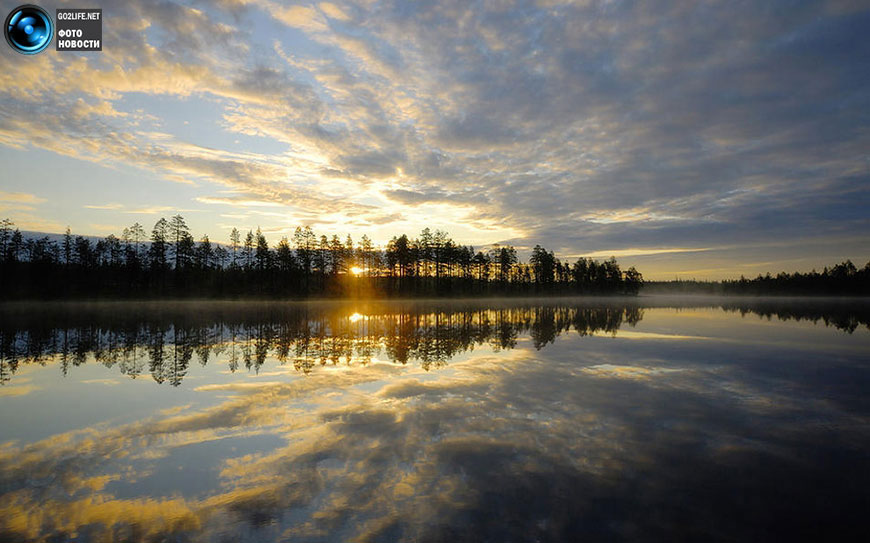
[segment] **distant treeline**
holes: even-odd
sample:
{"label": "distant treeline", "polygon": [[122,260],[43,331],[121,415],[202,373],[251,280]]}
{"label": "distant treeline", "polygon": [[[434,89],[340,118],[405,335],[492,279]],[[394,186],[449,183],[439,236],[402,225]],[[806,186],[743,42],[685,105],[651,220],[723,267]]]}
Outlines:
{"label": "distant treeline", "polygon": [[752,279],[741,276],[739,280],[711,281],[681,280],[648,282],[644,287],[644,292],[653,293],[692,293],[738,295],[813,295],[870,296],[870,261],[859,270],[851,261],[847,260],[829,268],[825,267],[821,272],[815,270],[805,273],[797,272],[760,275]]}
{"label": "distant treeline", "polygon": [[528,262],[519,261],[515,247],[498,244],[483,252],[454,242],[445,232],[425,229],[414,240],[405,235],[394,237],[385,248],[376,247],[366,235],[355,244],[349,234],[343,242],[338,236],[317,236],[309,226],[296,228],[292,240],[284,237],[272,248],[259,228],[244,235],[233,228],[227,244],[213,243],[207,235],[195,242],[181,214],[168,219],[160,218],[148,235],[139,222],[124,230],[120,237],[110,235],[97,241],[67,231],[60,239],[24,237],[8,218],[0,222],[0,299],[57,298],[236,298],[240,297],[297,298],[317,297],[470,296],[550,294],[636,294],[643,283],[642,274],[632,267],[624,272],[614,258],[602,262],[583,258],[570,265],[539,245],[534,248]]}

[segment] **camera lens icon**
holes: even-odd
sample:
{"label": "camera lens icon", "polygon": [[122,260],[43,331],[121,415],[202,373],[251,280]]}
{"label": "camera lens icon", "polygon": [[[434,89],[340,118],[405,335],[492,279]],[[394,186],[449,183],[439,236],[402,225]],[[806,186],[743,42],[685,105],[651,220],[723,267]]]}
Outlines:
{"label": "camera lens icon", "polygon": [[45,10],[35,5],[22,5],[12,11],[6,19],[4,30],[6,40],[13,49],[22,54],[36,54],[42,51],[50,44],[53,34],[53,23],[51,18]]}

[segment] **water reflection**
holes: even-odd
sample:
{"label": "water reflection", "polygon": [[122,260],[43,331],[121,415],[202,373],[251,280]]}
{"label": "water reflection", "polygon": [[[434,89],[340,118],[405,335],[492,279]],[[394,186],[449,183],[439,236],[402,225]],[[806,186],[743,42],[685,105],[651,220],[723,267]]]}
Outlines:
{"label": "water reflection", "polygon": [[[19,365],[10,387],[27,380],[45,388],[24,396],[0,397],[0,422],[5,433],[17,418],[36,428],[61,425],[39,437],[0,438],[0,541],[408,541],[847,540],[864,530],[868,493],[870,426],[868,333],[847,333],[869,322],[861,307],[789,304],[779,314],[757,306],[667,309],[652,304],[557,301],[551,304],[512,302],[486,304],[284,305],[70,306],[42,314],[7,308],[3,323],[5,353]],[[88,381],[107,372],[90,359],[127,374],[149,377],[102,388]],[[75,416],[106,399],[96,422],[78,423]],[[147,414],[118,419],[115,412],[134,411],[136,402],[148,402]],[[195,372],[197,364],[240,370],[235,374]],[[626,341],[594,337],[627,330]],[[49,361],[66,359],[66,379]],[[286,361],[284,374],[268,361]],[[183,387],[151,386],[152,379]],[[426,370],[450,360],[450,365],[436,372]],[[807,335],[814,349],[794,340]],[[743,318],[731,310],[750,308]]]}
{"label": "water reflection", "polygon": [[560,334],[573,330],[583,335],[598,332],[616,332],[623,324],[634,325],[642,318],[642,309],[634,306],[573,307],[555,306],[451,307],[433,311],[414,304],[403,306],[373,306],[364,314],[334,305],[267,304],[243,305],[225,313],[225,304],[180,305],[170,308],[145,304],[138,306],[139,313],[116,313],[111,306],[71,307],[71,311],[7,319],[0,324],[0,357],[3,363],[1,378],[7,382],[22,363],[43,363],[56,358],[64,375],[73,367],[83,365],[92,356],[95,361],[133,378],[149,373],[155,382],[179,386],[195,358],[204,367],[212,357],[226,355],[229,370],[259,371],[269,355],[305,374],[319,366],[345,364],[369,364],[376,356],[401,365],[415,360],[426,370],[442,365],[458,354],[485,344],[497,350],[515,348],[517,335],[529,333],[537,350],[550,343]]}
{"label": "water reflection", "polygon": [[[543,305],[527,302],[503,302],[482,306],[474,304],[373,304],[350,310],[341,304],[236,304],[232,303],[142,304],[71,304],[36,311],[15,305],[0,309],[0,383],[8,383],[21,364],[57,361],[63,374],[92,359],[133,379],[149,373],[155,382],[179,386],[194,359],[204,367],[212,357],[225,355],[230,370],[258,371],[270,355],[283,364],[290,363],[299,372],[308,373],[318,366],[345,364],[366,365],[379,356],[393,363],[419,362],[424,369],[441,366],[458,354],[483,344],[497,350],[515,348],[518,335],[528,333],[537,350],[554,341],[557,336],[573,331],[581,335],[616,332],[625,325],[634,326],[643,318],[643,301],[580,303],[575,300]],[[823,323],[852,334],[859,326],[870,326],[870,311],[863,304],[725,300],[706,305],[760,317]],[[650,307],[682,307],[687,301],[666,303],[646,304]]]}

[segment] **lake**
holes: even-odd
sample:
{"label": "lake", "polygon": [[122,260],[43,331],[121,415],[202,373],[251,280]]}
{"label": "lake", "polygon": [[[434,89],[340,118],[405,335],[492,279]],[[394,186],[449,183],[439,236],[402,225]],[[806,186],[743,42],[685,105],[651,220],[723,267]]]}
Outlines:
{"label": "lake", "polygon": [[763,541],[864,539],[870,497],[870,304],[867,300],[641,297],[637,298],[411,302],[242,303],[238,302],[0,304],[0,537],[1,541],[420,541]]}

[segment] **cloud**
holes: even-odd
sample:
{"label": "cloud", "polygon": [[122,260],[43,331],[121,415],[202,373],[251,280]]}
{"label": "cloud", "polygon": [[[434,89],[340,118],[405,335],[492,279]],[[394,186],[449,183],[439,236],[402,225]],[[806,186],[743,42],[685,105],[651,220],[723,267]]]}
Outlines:
{"label": "cloud", "polygon": [[641,256],[667,254],[682,253],[689,253],[709,251],[709,248],[629,248],[625,249],[604,250],[578,255],[579,257],[596,258],[622,257],[629,256]]}
{"label": "cloud", "polygon": [[318,4],[318,6],[322,12],[332,19],[336,19],[342,21],[347,21],[351,18],[338,6],[332,3],[328,2],[322,2]]}
{"label": "cloud", "polygon": [[106,210],[119,210],[124,208],[124,205],[119,203],[110,203],[106,204],[97,204],[85,205],[84,207],[89,209]]}
{"label": "cloud", "polygon": [[317,10],[309,6],[295,5],[288,6],[270,5],[269,9],[273,16],[284,24],[309,31],[319,31],[326,30],[327,27],[320,14]]}
{"label": "cloud", "polygon": [[0,202],[12,204],[37,204],[45,202],[47,200],[33,194],[20,192],[12,192],[0,191]]}
{"label": "cloud", "polygon": [[[588,2],[444,2],[410,5],[402,1],[305,3],[289,6],[260,0],[222,2],[204,10],[200,4],[128,2],[116,8],[102,55],[41,55],[24,64],[7,50],[0,58],[0,144],[19,149],[34,147],[107,165],[127,164],[194,187],[200,201],[215,201],[215,193],[230,187],[242,200],[269,202],[324,217],[324,224],[419,225],[442,217],[419,213],[428,202],[450,210],[444,216],[475,236],[522,245],[540,243],[566,254],[675,247],[710,248],[814,237],[841,238],[843,233],[867,230],[870,133],[861,114],[869,107],[862,61],[870,52],[864,36],[870,13],[857,2],[747,6],[726,2],[677,2],[655,9],[643,4]],[[164,125],[161,111],[133,108],[140,96],[209,105],[217,118],[201,119],[183,137]],[[265,142],[275,151],[245,151],[228,144],[206,145],[210,131]],[[281,28],[264,41],[252,28]],[[867,251],[867,245],[852,245],[850,251]]]}
{"label": "cloud", "polygon": [[199,202],[208,204],[229,205],[237,207],[281,207],[281,204],[277,202],[269,201],[248,200],[241,198],[209,197],[200,197],[196,199]]}
{"label": "cloud", "polygon": [[167,206],[149,206],[145,207],[140,207],[132,209],[125,211],[126,213],[133,214],[144,214],[149,215],[169,213],[177,210],[174,208]]}

